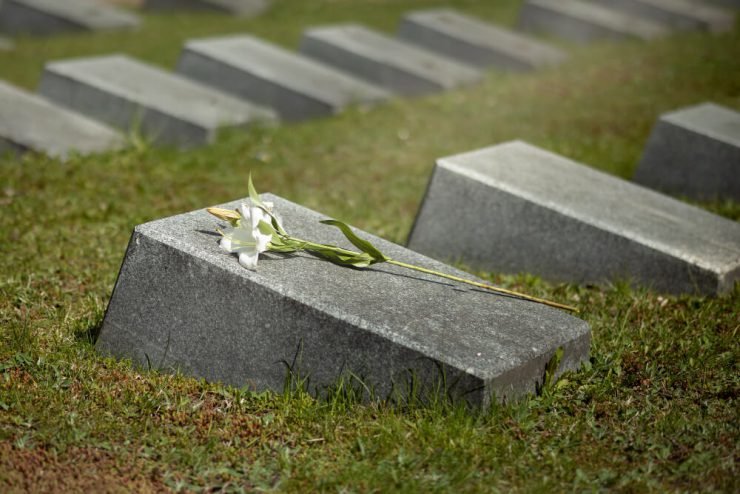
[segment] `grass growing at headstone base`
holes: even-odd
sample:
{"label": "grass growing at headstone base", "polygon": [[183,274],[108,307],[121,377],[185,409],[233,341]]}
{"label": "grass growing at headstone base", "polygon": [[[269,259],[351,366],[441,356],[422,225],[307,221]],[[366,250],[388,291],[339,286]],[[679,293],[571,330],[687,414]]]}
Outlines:
{"label": "grass growing at headstone base", "polygon": [[[136,138],[126,151],[72,159],[64,164],[34,155],[0,162],[0,491],[60,491],[141,492],[214,490],[355,491],[559,491],[613,489],[628,491],[738,491],[738,341],[740,288],[723,298],[667,296],[618,284],[602,287],[549,284],[527,274],[475,273],[503,286],[577,305],[593,329],[592,363],[578,374],[568,374],[539,396],[478,413],[442,403],[358,403],[349,391],[321,401],[300,390],[281,395],[241,390],[179,376],[145,372],[96,354],[89,337],[100,324],[133,225],[244,196],[250,171],[261,191],[270,191],[399,243],[404,242],[436,157],[520,138],[625,178],[630,177],[657,114],[708,99],[740,110],[740,28],[727,35],[684,34],[650,43],[599,44],[584,48],[566,45],[573,58],[560,68],[531,74],[489,74],[483,84],[429,97],[395,101],[372,109],[352,109],[341,116],[281,127],[229,133],[213,145],[189,152],[153,148]],[[437,4],[424,1],[370,0],[276,1],[276,9],[259,19],[238,21],[215,15],[148,16],[140,32],[63,36],[46,40],[20,39],[17,51],[0,55],[0,77],[33,88],[44,60],[121,50],[170,67],[184,38],[244,30],[287,45],[295,44],[303,27],[352,19],[390,32],[403,11]],[[489,20],[512,23],[519,3],[468,1],[446,3]],[[700,205],[738,221],[740,205],[726,202]]]}

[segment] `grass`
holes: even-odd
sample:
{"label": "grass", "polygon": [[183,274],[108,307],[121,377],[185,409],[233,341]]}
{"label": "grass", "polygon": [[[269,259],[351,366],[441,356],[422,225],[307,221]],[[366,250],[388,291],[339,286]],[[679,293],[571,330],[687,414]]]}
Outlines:
{"label": "grass", "polygon": [[[251,392],[174,375],[142,372],[123,362],[100,357],[89,336],[100,325],[131,230],[135,224],[244,196],[250,170],[260,187],[399,243],[405,240],[436,157],[519,138],[628,179],[658,113],[709,99],[740,110],[740,28],[721,36],[687,33],[648,43],[594,44],[584,48],[561,43],[572,58],[560,68],[529,74],[490,73],[481,85],[421,98],[399,100],[368,110],[354,108],[337,117],[268,129],[227,133],[214,145],[185,153],[141,144],[116,153],[74,158],[63,164],[37,155],[0,159],[0,491],[54,491],[144,492],[220,490],[465,492],[498,491],[738,491],[738,342],[740,289],[722,298],[670,296],[617,284],[602,287],[549,284],[530,275],[476,274],[509,288],[577,305],[593,329],[592,359],[582,372],[567,375],[540,396],[477,413],[444,404],[404,403],[360,404],[346,387],[325,400],[316,400],[299,388],[283,395]],[[167,68],[173,66],[184,38],[244,31],[293,47],[305,26],[351,20],[392,31],[402,11],[441,3],[421,0],[275,0],[275,9],[256,20],[237,20],[215,15],[150,15],[138,32],[20,39],[15,52],[0,53],[0,78],[33,89],[45,60],[121,50]],[[495,22],[514,23],[519,1],[454,0],[446,3]],[[740,219],[740,206],[732,201],[696,204],[735,220]]]}

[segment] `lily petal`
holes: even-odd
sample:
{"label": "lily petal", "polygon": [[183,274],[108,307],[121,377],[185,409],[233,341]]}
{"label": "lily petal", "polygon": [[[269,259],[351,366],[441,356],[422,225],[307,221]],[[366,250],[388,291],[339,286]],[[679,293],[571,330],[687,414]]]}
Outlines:
{"label": "lily petal", "polygon": [[239,253],[239,263],[244,267],[252,270],[256,269],[258,260],[259,253],[255,250],[247,251],[247,249],[243,249],[245,250]]}

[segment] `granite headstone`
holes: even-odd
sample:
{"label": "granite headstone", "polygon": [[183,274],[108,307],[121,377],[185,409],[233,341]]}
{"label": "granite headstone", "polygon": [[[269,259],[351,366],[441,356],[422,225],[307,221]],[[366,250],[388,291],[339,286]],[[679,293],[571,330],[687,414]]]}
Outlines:
{"label": "granite headstone", "polygon": [[[135,227],[97,341],[98,350],[158,369],[176,369],[194,376],[258,390],[283,390],[287,368],[309,380],[309,389],[321,393],[344,375],[355,375],[381,399],[405,391],[410,378],[428,392],[438,391],[485,407],[492,397],[505,401],[536,390],[543,377],[546,365],[559,347],[565,350],[559,370],[577,369],[588,357],[591,328],[583,321],[555,308],[500,295],[384,263],[360,270],[338,266],[307,254],[263,253],[255,271],[242,268],[235,257],[220,249],[215,228],[225,226],[202,209]],[[273,195],[265,194],[263,200],[272,201],[286,228],[294,236],[352,248],[337,229],[317,223],[326,217]],[[357,231],[391,258],[471,278],[466,274],[391,243]],[[236,207],[237,201],[220,207]]]}
{"label": "granite headstone", "polygon": [[418,47],[355,24],[346,24],[333,26],[313,28],[305,31],[301,43],[301,52],[397,93],[405,95],[419,94],[450,89],[454,87],[479,81],[483,75],[470,65],[460,63]]}
{"label": "granite headstone", "polygon": [[668,34],[669,30],[660,24],[610,9],[594,3],[581,0],[526,0],[520,11],[519,25],[523,30],[552,34],[576,42],[587,42],[604,39],[616,40],[633,39],[649,40]]}
{"label": "granite headstone", "polygon": [[274,109],[285,120],[298,120],[333,114],[351,104],[372,103],[391,97],[386,91],[314,60],[291,52],[251,36],[240,35],[187,41],[176,69],[179,73],[218,89]]}
{"label": "granite headstone", "polygon": [[45,35],[68,31],[92,31],[116,29],[129,29],[138,27],[139,23],[138,17],[126,11],[110,5],[88,0],[4,0],[0,5],[0,31],[13,34],[24,33],[38,35]]}
{"label": "granite headstone", "polygon": [[597,3],[607,7],[667,25],[674,29],[689,30],[703,30],[718,33],[732,30],[735,21],[734,12],[711,5],[690,0],[597,0]]}
{"label": "granite headstone", "polygon": [[50,62],[46,64],[39,89],[40,93],[57,103],[114,126],[126,129],[136,129],[160,143],[172,144],[182,147],[191,147],[211,142],[220,128],[244,126],[254,122],[275,120],[274,113],[185,78],[168,72],[124,55],[111,55]]}
{"label": "granite headstone", "polygon": [[46,154],[53,157],[64,159],[74,152],[85,154],[119,148],[125,143],[121,135],[106,126],[53,104],[38,96],[4,82],[0,80],[0,152],[9,150],[20,152],[29,150]]}
{"label": "granite headstone", "polygon": [[700,200],[725,199],[740,201],[740,112],[711,103],[704,103],[663,114],[655,124],[636,172],[635,181],[650,187]]}
{"label": "granite headstone", "polygon": [[399,30],[399,37],[405,40],[451,58],[479,67],[493,67],[509,70],[529,70],[559,64],[568,57],[563,51],[528,36],[463,14],[451,9],[439,8],[408,13],[403,18]]}
{"label": "granite headstone", "polygon": [[425,197],[408,242],[408,248],[442,260],[456,259],[476,268],[509,273],[527,272],[550,280],[582,283],[628,281],[666,292],[716,294],[731,291],[740,277],[740,224],[520,141],[514,141],[438,160]]}

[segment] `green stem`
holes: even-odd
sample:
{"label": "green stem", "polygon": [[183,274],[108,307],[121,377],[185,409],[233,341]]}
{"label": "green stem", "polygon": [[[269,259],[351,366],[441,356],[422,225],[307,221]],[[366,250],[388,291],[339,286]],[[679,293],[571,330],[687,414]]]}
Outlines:
{"label": "green stem", "polygon": [[469,280],[456,276],[398,261],[390,259],[385,262],[401,267],[441,277],[463,283],[495,292],[513,296],[519,298],[566,310],[577,313],[578,309],[574,307],[535,297],[522,293]]}
{"label": "green stem", "polygon": [[[531,296],[526,294],[473,281],[467,279],[437,271],[406,263],[387,258],[384,262],[401,267],[463,283],[495,292],[516,297],[522,299],[577,313],[577,308],[548,300]],[[335,246],[323,244],[307,241],[287,235],[280,235],[284,240],[296,243],[296,248],[307,250],[331,250],[338,253],[349,255],[357,255],[360,253]]]}

